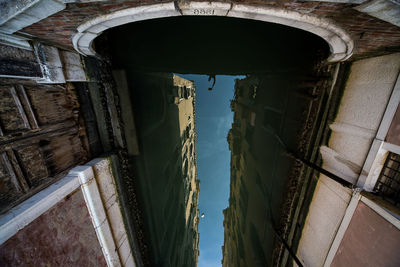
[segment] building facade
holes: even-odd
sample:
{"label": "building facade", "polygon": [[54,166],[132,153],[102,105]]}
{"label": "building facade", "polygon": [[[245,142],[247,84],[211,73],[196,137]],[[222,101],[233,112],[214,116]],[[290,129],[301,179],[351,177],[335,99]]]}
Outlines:
{"label": "building facade", "polygon": [[[343,68],[346,74],[343,80],[329,80],[324,84],[313,83],[312,95],[305,95],[300,83],[292,83],[286,93],[284,83],[288,84],[288,77],[283,82],[275,77],[250,76],[236,82],[232,109],[234,113],[234,122],[228,136],[231,153],[231,189],[229,206],[224,212],[225,241],[223,248],[223,266],[388,266],[395,266],[399,264],[398,248],[400,239],[398,189],[399,170],[397,141],[391,136],[398,136],[398,97],[400,61],[399,53],[356,61]],[[300,122],[306,113],[309,117],[308,123],[302,123],[303,127],[312,126],[298,132],[293,129],[301,129],[289,121]],[[275,88],[279,88],[279,94],[294,101],[279,101],[279,97],[272,97]],[[263,130],[263,138],[254,138],[258,128]],[[304,106],[309,113],[300,112],[298,106]],[[280,151],[274,155],[267,155],[275,149]],[[302,147],[304,137],[309,147]],[[297,140],[289,135],[302,136]],[[271,97],[261,96],[267,92]],[[294,104],[297,110],[292,114]]]}
{"label": "building facade", "polygon": [[290,218],[291,211],[298,203],[296,196],[296,189],[304,182],[301,167],[296,160],[296,156],[302,157],[309,156],[315,142],[315,138],[318,127],[319,116],[323,108],[323,101],[326,96],[326,88],[330,83],[331,67],[321,66],[305,71],[304,68],[283,74],[276,73],[260,75],[250,75],[243,79],[236,80],[234,98],[231,102],[231,106],[234,116],[232,127],[228,135],[228,141],[231,152],[231,186],[229,202],[229,206],[224,212],[225,241],[223,248],[223,266],[277,266],[277,247],[285,230],[286,221]]}
{"label": "building facade", "polygon": [[137,135],[140,153],[130,158],[131,164],[134,168],[137,178],[135,185],[138,190],[138,200],[143,210],[143,220],[146,226],[146,233],[149,240],[149,250],[152,266],[197,266],[199,236],[198,232],[199,214],[198,206],[199,186],[199,180],[197,179],[195,113],[195,87],[193,82],[182,78],[174,74],[146,73],[137,73],[127,70],[127,86],[130,90],[130,96],[137,129]]}
{"label": "building facade", "polygon": [[[354,265],[348,255],[356,255],[352,239],[364,244],[377,240],[369,231],[355,232],[356,229],[368,229],[368,224],[363,228],[357,218],[394,230],[394,233],[381,230],[382,236],[396,237],[396,213],[392,207],[397,196],[391,191],[397,177],[388,168],[396,166],[398,152],[398,52],[400,51],[399,6],[396,1],[284,1],[284,2],[247,1],[203,2],[203,1],[0,0],[0,265],[149,266],[156,254],[160,264],[189,264],[198,258],[195,251],[199,237],[189,233],[196,228],[198,183],[193,180],[192,151],[194,115],[188,131],[189,117],[182,117],[182,122],[171,127],[176,131],[170,144],[182,144],[174,157],[183,161],[176,163],[176,169],[166,167],[166,172],[156,177],[169,177],[182,166],[180,177],[185,177],[182,191],[175,196],[181,204],[178,218],[170,215],[156,199],[159,197],[145,193],[140,184],[140,157],[143,157],[137,118],[131,115],[136,107],[131,105],[128,69],[121,70],[109,63],[112,61],[100,55],[102,43],[97,43],[109,29],[154,19],[200,16],[226,17],[273,23],[305,31],[322,40],[330,50],[325,62],[330,69],[315,79],[307,78],[302,88],[289,96],[309,100],[287,105],[297,107],[297,103],[308,103],[316,97],[316,105],[309,105],[310,114],[317,114],[316,120],[310,120],[312,147],[302,147],[298,154],[281,148],[276,134],[291,150],[296,134],[287,135],[276,130],[286,113],[276,103],[264,103],[257,97],[268,92],[265,88],[274,88],[255,77],[242,82],[253,85],[247,96],[238,96],[239,104],[234,105],[239,114],[229,138],[232,151],[232,203],[225,212],[227,236],[224,248],[224,265],[272,261],[274,266],[285,266],[293,261],[282,241],[271,242],[269,237],[284,240],[305,266]],[[299,159],[308,160],[366,191],[375,191],[383,196],[358,193],[302,166]],[[190,106],[185,96],[191,94],[187,89],[173,89],[165,97],[178,119],[180,98],[183,100],[182,110]],[[294,166],[281,169],[287,171],[294,168],[295,172],[270,176],[262,167],[279,156]],[[268,155],[258,142],[266,142],[266,134],[272,140],[275,155]],[[164,230],[175,219],[180,220],[180,234]],[[175,43],[196,52],[204,47],[185,41]],[[178,250],[185,256],[171,256],[175,252],[167,244],[182,244]],[[388,237],[380,248],[398,248]],[[156,214],[162,228],[151,226],[152,214]],[[314,84],[329,89],[314,95]],[[210,66],[214,57],[205,56],[200,59]],[[155,200],[157,211],[143,205]],[[198,57],[182,57],[193,64],[200,60]],[[315,121],[327,121],[322,127],[311,127]],[[392,255],[366,249],[369,255]],[[265,198],[272,197],[272,205],[265,207]],[[325,113],[318,106],[331,106]],[[164,79],[174,85],[173,76]],[[285,192],[278,197],[270,195],[275,192]],[[168,51],[178,55],[180,48]],[[182,132],[186,144],[179,141]],[[155,44],[156,48],[164,45],[162,41]]]}

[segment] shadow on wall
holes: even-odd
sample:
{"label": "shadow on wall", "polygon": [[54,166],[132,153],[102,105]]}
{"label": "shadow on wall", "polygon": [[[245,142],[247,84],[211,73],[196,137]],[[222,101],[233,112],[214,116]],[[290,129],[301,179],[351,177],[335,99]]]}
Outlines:
{"label": "shadow on wall", "polygon": [[329,55],[329,47],[323,39],[311,33],[282,25],[244,19],[221,17],[201,17],[183,16],[179,17],[158,19],[137,22],[124,25],[110,30],[96,39],[95,46],[101,55],[103,48],[109,46],[109,54],[112,54],[114,63],[119,62],[117,67],[128,66],[137,70],[200,74],[230,74],[234,75],[246,73],[275,72],[286,72],[295,68],[306,68],[315,64],[311,59],[316,57],[325,58]]}

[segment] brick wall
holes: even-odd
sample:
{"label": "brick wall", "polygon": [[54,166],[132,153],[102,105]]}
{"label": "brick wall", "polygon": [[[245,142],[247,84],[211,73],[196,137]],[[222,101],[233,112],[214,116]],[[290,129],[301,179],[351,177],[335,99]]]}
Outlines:
{"label": "brick wall", "polygon": [[376,52],[384,52],[389,50],[400,51],[400,28],[387,22],[378,19],[353,9],[353,7],[357,5],[349,4],[318,2],[299,2],[293,1],[286,4],[284,7],[304,13],[310,13],[332,20],[338,25],[339,25],[349,33],[355,42],[356,49],[354,54],[359,56],[363,54],[368,54]]}
{"label": "brick wall", "polygon": [[[356,44],[355,57],[363,57],[373,55],[377,55],[395,51],[400,51],[400,28],[391,24],[352,9],[356,5],[350,4],[318,2],[307,2],[286,0],[278,1],[243,0],[245,1],[236,0],[231,2],[238,3],[255,4],[259,5],[281,7],[307,14],[315,14],[321,17],[328,18],[344,28],[353,38]],[[115,0],[117,1],[100,2],[81,4],[68,4],[66,9],[37,23],[23,29],[22,32],[28,33],[42,40],[52,44],[66,48],[73,48],[71,39],[79,25],[88,20],[98,16],[131,7],[147,4],[152,4],[169,1],[144,0],[134,1]]]}
{"label": "brick wall", "polygon": [[137,1],[133,1],[115,0],[117,1],[99,2],[80,4],[68,4],[66,9],[37,23],[23,29],[22,32],[23,32],[33,35],[41,40],[50,42],[51,43],[66,48],[73,49],[72,41],[72,37],[75,33],[78,26],[86,21],[101,15],[111,13],[119,10],[146,4],[165,2],[168,1],[157,1],[151,0]]}

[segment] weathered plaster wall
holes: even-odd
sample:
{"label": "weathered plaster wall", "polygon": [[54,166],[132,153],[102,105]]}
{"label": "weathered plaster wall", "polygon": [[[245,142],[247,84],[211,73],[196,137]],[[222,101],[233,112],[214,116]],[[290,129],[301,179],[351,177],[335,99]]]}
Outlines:
{"label": "weathered plaster wall", "polygon": [[0,246],[0,265],[4,266],[107,266],[88,212],[84,198],[80,190],[74,192],[35,220],[15,235]]}
{"label": "weathered plaster wall", "polygon": [[322,266],[329,251],[331,243],[333,242],[336,232],[339,227],[351,197],[351,190],[346,188],[326,177],[321,175],[317,184],[310,208],[302,234],[297,254],[301,260],[303,260],[305,266],[312,267],[317,267]]}
{"label": "weathered plaster wall", "polygon": [[349,77],[347,81],[336,119],[330,126],[332,133],[328,146],[321,149],[325,166],[330,170],[340,175],[349,181],[354,183],[359,176],[360,172],[382,119],[391,94],[397,79],[400,68],[400,53],[362,60],[356,62],[352,65]]}
{"label": "weathered plaster wall", "polygon": [[[332,132],[328,146],[321,147],[321,153],[323,157],[323,167],[332,172],[355,184],[360,174],[361,170],[379,126],[384,113],[400,69],[400,53],[357,61],[351,66],[350,75],[346,83],[336,120],[330,125]],[[317,184],[302,234],[297,253],[307,266],[322,266],[351,199],[351,190],[321,175]]]}

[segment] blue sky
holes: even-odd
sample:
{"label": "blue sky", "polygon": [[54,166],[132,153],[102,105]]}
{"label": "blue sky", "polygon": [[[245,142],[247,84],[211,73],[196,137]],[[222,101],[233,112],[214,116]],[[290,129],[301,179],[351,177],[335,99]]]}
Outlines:
{"label": "blue sky", "polygon": [[227,141],[227,134],[233,119],[233,114],[230,109],[230,101],[233,97],[234,89],[234,79],[239,76],[217,76],[215,86],[212,91],[207,90],[213,83],[208,81],[208,76],[204,75],[179,75],[185,78],[194,81],[196,86],[196,119],[197,141],[197,154],[198,176],[200,180],[200,187],[199,204],[200,214],[205,212],[205,218],[200,218],[199,230],[200,236],[200,253],[198,267],[208,267],[221,266],[222,254],[221,246],[223,245],[223,215],[222,210],[228,206],[230,175],[230,153]]}

